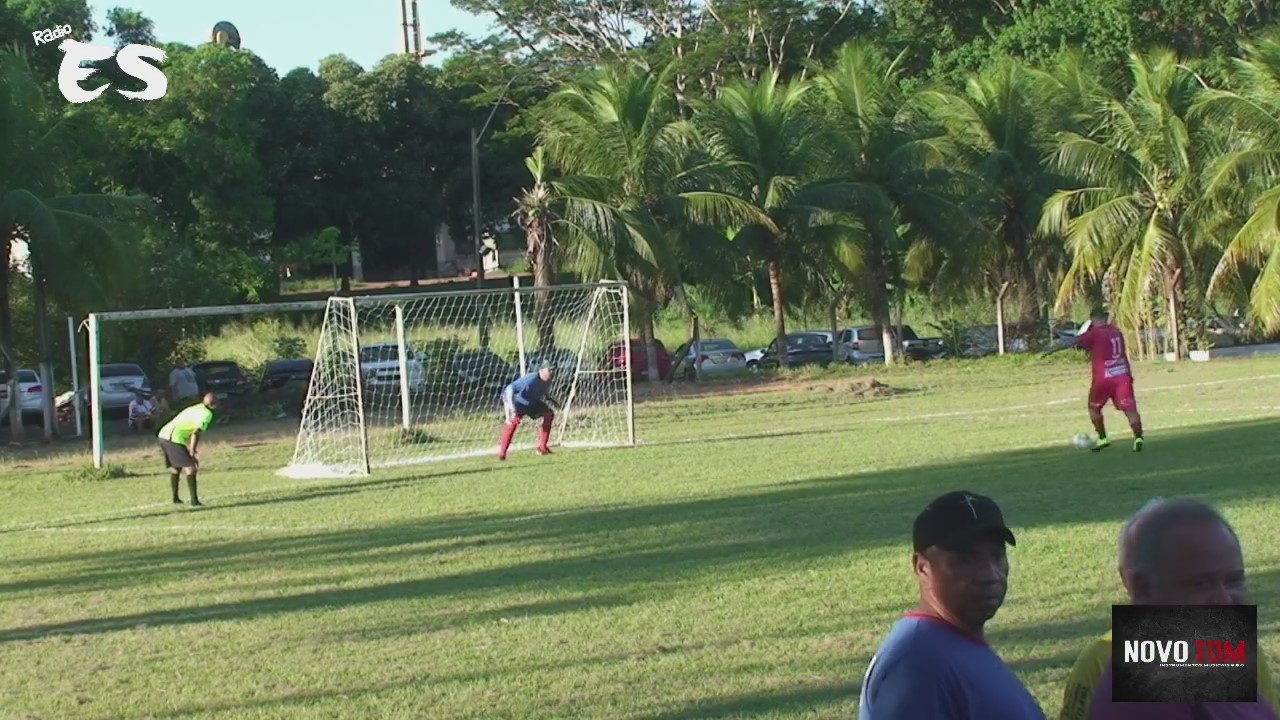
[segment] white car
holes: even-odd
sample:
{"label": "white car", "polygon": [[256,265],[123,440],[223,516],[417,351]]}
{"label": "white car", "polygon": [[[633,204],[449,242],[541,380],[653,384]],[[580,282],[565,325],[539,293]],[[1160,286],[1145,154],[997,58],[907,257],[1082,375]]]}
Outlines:
{"label": "white car", "polygon": [[[400,387],[400,369],[398,345],[394,343],[363,345],[360,351],[360,368],[365,390],[383,392],[398,391]],[[423,356],[411,347],[406,347],[406,365],[409,389],[414,392],[422,392],[426,386],[426,374]]]}
{"label": "white car", "polygon": [[[22,414],[25,419],[42,416],[42,410],[41,403],[44,395],[44,391],[37,372],[30,369],[19,369],[17,373],[19,404]],[[4,371],[0,370],[0,423],[7,422],[9,410],[9,392],[8,379]]]}
{"label": "white car", "polygon": [[100,366],[100,397],[103,410],[118,409],[126,409],[135,397],[135,390],[141,390],[149,394],[151,389],[149,379],[142,367],[135,363],[111,363]]}
{"label": "white car", "polygon": [[731,340],[720,338],[702,338],[697,347],[701,352],[701,358],[695,358],[695,346],[690,344],[685,360],[686,376],[691,377],[695,372],[694,366],[695,360],[703,374],[707,375],[746,370],[747,366],[747,357]]}
{"label": "white car", "polygon": [[839,338],[840,356],[847,362],[858,365],[884,362],[884,347],[882,333],[873,325],[842,329]]}

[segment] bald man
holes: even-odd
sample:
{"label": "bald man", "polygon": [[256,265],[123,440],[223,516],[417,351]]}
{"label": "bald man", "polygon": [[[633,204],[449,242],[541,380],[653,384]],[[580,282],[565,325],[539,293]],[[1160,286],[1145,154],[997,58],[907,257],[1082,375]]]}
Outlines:
{"label": "bald man", "polygon": [[206,393],[201,401],[181,411],[158,432],[158,439],[165,461],[165,468],[169,473],[173,504],[181,504],[179,493],[179,476],[186,476],[191,507],[198,507],[202,505],[199,499],[197,475],[199,470],[198,449],[204,432],[208,430],[214,419],[214,411],[219,405],[213,393]]}
{"label": "bald man", "polygon": [[[1211,507],[1193,500],[1167,500],[1155,498],[1144,505],[1123,527],[1119,539],[1118,572],[1132,604],[1209,604],[1240,601],[1243,597],[1235,594],[1213,597],[1212,583],[1181,583],[1175,578],[1163,578],[1172,582],[1153,584],[1151,566],[1160,558],[1189,570],[1186,554],[1187,549],[1165,537],[1169,529],[1179,526],[1218,525],[1234,539],[1234,532]],[[1108,631],[1091,643],[1079,657],[1069,677],[1065,690],[1060,720],[1089,720],[1095,693],[1108,673],[1112,652],[1112,631]],[[1259,692],[1274,713],[1277,707],[1275,687],[1264,657],[1259,652],[1258,673]],[[1224,566],[1215,571],[1223,575],[1223,585],[1235,582],[1226,575],[1233,575],[1234,570]],[[1110,679],[1105,680],[1109,696]]]}
{"label": "bald man", "polygon": [[[1063,706],[1058,720],[1087,720],[1090,702],[1097,683],[1112,657],[1112,632],[1109,628],[1102,636],[1093,640],[1080,655],[1071,672],[1064,691]],[[1127,594],[1132,597],[1131,583],[1134,532],[1148,513],[1164,501],[1157,496],[1145,504],[1123,526],[1119,537],[1118,572]]]}

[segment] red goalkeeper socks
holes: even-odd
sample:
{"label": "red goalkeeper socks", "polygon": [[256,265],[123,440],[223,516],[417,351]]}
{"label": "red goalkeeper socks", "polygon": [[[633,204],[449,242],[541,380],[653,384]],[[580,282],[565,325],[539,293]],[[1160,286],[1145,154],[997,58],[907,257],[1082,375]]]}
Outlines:
{"label": "red goalkeeper socks", "polygon": [[548,445],[552,426],[553,416],[549,413],[542,418],[542,423],[539,430],[539,442],[538,451],[544,454],[549,452]]}
{"label": "red goalkeeper socks", "polygon": [[505,460],[514,435],[520,424],[520,418],[517,416],[510,421],[504,426],[501,437],[499,452],[498,456],[500,460]]}

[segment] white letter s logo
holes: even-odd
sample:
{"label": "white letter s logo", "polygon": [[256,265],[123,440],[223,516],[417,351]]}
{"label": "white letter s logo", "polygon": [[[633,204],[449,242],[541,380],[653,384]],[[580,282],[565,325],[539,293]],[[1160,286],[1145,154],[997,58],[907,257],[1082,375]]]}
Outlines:
{"label": "white letter s logo", "polygon": [[167,56],[163,50],[145,45],[129,44],[120,50],[116,57],[118,64],[122,71],[146,83],[146,88],[140,91],[132,91],[118,90],[119,93],[129,99],[142,101],[163,99],[167,92],[167,78],[162,71],[141,59],[148,58],[162,63]]}

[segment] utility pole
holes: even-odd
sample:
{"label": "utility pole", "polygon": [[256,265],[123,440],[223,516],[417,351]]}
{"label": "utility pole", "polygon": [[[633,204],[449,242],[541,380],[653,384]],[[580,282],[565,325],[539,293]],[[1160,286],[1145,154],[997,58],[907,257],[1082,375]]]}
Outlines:
{"label": "utility pole", "polygon": [[[421,26],[418,9],[418,0],[400,0],[402,20],[403,50],[404,54],[413,56],[420,61],[427,55],[423,49]],[[411,45],[411,31],[412,33],[412,48]]]}

